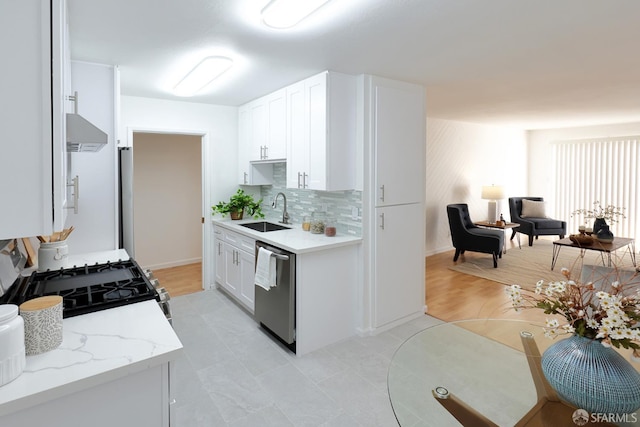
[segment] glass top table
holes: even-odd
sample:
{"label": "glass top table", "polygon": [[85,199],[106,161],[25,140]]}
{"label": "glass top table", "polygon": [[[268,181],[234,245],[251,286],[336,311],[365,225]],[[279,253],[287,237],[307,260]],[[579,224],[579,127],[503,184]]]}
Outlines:
{"label": "glass top table", "polygon": [[[541,325],[530,321],[520,320],[484,319],[480,320],[467,320],[441,324],[425,329],[406,340],[394,353],[388,372],[388,391],[393,411],[400,426],[459,426],[458,421],[434,398],[432,391],[439,387],[444,387],[451,393],[499,426],[515,426],[538,402],[535,386],[520,335],[523,330],[531,334],[541,354],[555,341],[545,337]],[[570,415],[563,414],[561,420],[556,418],[552,424],[541,423],[555,427],[575,425]]]}

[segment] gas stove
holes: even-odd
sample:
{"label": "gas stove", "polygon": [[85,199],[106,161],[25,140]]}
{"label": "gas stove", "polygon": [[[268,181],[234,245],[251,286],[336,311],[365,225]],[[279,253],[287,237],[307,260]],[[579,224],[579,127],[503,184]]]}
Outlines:
{"label": "gas stove", "polygon": [[63,300],[63,317],[66,318],[138,302],[155,299],[160,305],[169,321],[171,320],[167,291],[160,287],[150,271],[142,269],[134,259],[80,266],[40,272],[33,272],[29,277],[19,277],[0,300],[1,303],[7,303],[19,305],[28,300],[39,297],[53,295],[61,296]]}

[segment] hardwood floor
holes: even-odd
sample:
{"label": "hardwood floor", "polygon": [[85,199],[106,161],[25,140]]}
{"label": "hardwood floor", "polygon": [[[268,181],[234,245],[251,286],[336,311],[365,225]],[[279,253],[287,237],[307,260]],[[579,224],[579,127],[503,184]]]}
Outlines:
{"label": "hardwood floor", "polygon": [[[425,265],[426,271],[425,289],[428,314],[445,321],[485,318],[503,318],[544,321],[544,315],[540,310],[528,311],[517,313],[512,309],[504,291],[505,285],[499,283],[453,271],[449,269],[453,262],[453,250],[427,257]],[[154,274],[172,297],[202,291],[202,267],[200,262],[183,266],[164,269],[154,270]],[[488,256],[485,254],[467,253],[459,259],[458,263],[474,257]],[[508,250],[518,250],[516,245]]]}
{"label": "hardwood floor", "polygon": [[187,265],[163,269],[153,270],[153,274],[158,280],[161,286],[165,288],[171,297],[189,294],[202,291],[202,266],[200,262]]}
{"label": "hardwood floor", "polygon": [[[449,269],[453,264],[454,251],[452,250],[426,257],[426,272],[425,289],[428,314],[445,321],[491,318],[544,321],[545,317],[541,310],[515,312],[511,307],[510,302],[505,293],[506,285],[496,282],[457,272]],[[491,256],[486,254],[467,252],[458,259],[457,263],[476,257]],[[507,250],[517,250],[517,242],[513,249],[509,248]]]}

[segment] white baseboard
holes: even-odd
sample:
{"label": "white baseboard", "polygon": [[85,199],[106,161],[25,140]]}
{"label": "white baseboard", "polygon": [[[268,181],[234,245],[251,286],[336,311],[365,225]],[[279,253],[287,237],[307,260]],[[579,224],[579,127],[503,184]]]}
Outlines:
{"label": "white baseboard", "polygon": [[171,261],[169,262],[142,266],[143,268],[147,268],[152,270],[156,270],[175,267],[192,264],[195,263],[202,262],[202,258],[193,258],[191,259],[187,259]]}

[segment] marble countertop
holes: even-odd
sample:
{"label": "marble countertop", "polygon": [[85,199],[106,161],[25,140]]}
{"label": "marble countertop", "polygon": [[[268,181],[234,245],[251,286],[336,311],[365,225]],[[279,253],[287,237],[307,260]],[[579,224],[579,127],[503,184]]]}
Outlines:
{"label": "marble countertop", "polygon": [[245,235],[294,253],[300,254],[329,249],[336,247],[358,244],[362,243],[362,238],[357,236],[347,235],[337,235],[332,237],[328,237],[323,234],[315,234],[302,230],[299,225],[286,230],[263,232],[256,231],[246,227],[242,227],[241,224],[253,222],[260,222],[255,220],[241,220],[219,219],[213,218],[211,223]]}
{"label": "marble countertop", "polygon": [[[182,348],[182,344],[156,301],[151,300],[63,319],[63,341],[57,349],[38,355],[26,356],[26,368],[17,379],[0,387],[0,416],[31,407],[51,400],[114,380],[176,359]],[[66,267],[130,259],[126,250],[119,250],[70,255],[66,262]]]}
{"label": "marble countertop", "polygon": [[63,326],[63,341],[57,349],[38,355],[27,356],[25,370],[18,378],[0,388],[0,416],[37,405],[47,401],[92,387],[174,360],[183,346],[155,300],[152,300],[64,319]]}

